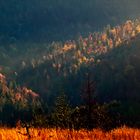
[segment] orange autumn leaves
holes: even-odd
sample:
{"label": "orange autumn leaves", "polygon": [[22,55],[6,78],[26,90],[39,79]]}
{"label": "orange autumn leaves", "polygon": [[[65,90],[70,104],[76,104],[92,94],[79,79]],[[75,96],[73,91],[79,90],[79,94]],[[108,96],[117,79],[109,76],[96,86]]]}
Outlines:
{"label": "orange autumn leaves", "polygon": [[29,96],[32,100],[33,100],[39,97],[39,95],[30,89],[26,88],[28,87],[24,87],[16,86],[18,87],[14,86],[16,87],[13,86],[12,88],[12,82],[10,85],[7,81],[5,75],[4,75],[0,73],[0,88],[2,97],[1,95],[0,97],[0,101],[5,100],[2,98],[6,97],[4,98],[8,97],[6,96],[10,97],[10,101],[11,100],[13,104],[17,102],[18,101],[22,102],[23,101],[28,101]]}
{"label": "orange autumn leaves", "polygon": [[[81,65],[92,65],[96,64],[102,60],[98,60],[97,56],[107,53],[114,48],[122,46],[122,44],[127,44],[133,40],[136,36],[140,34],[140,20],[136,19],[137,20],[129,20],[120,25],[118,25],[114,27],[109,26],[109,25],[102,30],[102,32],[95,32],[91,33],[86,37],[80,36],[78,39],[74,40],[70,40],[63,42],[52,42],[51,44],[47,44],[45,48],[40,55],[42,55],[37,57],[36,56],[29,61],[24,60],[21,62],[22,68],[28,68],[28,65],[32,67],[33,69],[40,65],[44,63],[50,65],[48,66],[51,71],[55,71],[60,75],[66,76],[72,73],[76,73],[80,68]],[[49,79],[51,76],[51,72],[50,74],[49,70],[45,70],[44,75]]]}

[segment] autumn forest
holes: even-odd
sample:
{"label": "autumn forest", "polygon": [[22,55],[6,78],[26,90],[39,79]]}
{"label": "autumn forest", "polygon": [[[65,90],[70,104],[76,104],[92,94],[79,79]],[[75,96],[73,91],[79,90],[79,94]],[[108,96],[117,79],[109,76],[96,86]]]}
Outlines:
{"label": "autumn forest", "polygon": [[[136,140],[140,139],[140,84],[140,78],[139,74],[140,68],[140,28],[139,1],[135,0],[133,2],[122,0],[117,2],[114,0],[105,1],[87,0],[78,1],[71,0],[67,3],[62,0],[58,2],[54,0],[50,1],[40,0],[40,2],[34,0],[21,2],[14,0],[9,2],[1,0],[0,5],[0,18],[2,22],[0,24],[0,140],[24,140],[28,139],[49,140],[79,140],[83,139],[86,140],[103,139],[107,140],[114,139],[118,139]],[[126,9],[124,9],[123,5],[126,5]]]}

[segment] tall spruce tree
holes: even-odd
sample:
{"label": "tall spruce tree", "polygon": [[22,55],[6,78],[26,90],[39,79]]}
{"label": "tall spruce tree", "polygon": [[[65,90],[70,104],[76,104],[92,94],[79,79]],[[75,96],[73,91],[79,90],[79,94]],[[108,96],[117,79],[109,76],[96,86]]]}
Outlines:
{"label": "tall spruce tree", "polygon": [[65,128],[69,128],[70,124],[71,109],[67,100],[68,100],[66,94],[63,92],[65,91],[61,92],[60,97],[59,95],[56,99],[55,106],[55,110],[53,115],[54,121],[56,127]]}
{"label": "tall spruce tree", "polygon": [[83,86],[82,90],[83,98],[87,112],[88,113],[84,115],[88,116],[86,117],[87,119],[87,127],[88,129],[92,129],[93,127],[93,123],[92,119],[94,118],[92,118],[93,112],[93,105],[95,102],[94,98],[95,96],[95,82],[91,80],[91,77],[89,73],[87,73],[86,76],[86,80]]}

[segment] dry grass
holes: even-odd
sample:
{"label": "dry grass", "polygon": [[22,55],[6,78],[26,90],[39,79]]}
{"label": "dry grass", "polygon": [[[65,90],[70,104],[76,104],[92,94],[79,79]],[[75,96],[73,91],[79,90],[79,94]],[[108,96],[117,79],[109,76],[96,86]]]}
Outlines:
{"label": "dry grass", "polygon": [[[49,129],[30,129],[31,139],[32,140],[140,140],[140,130],[138,129],[133,129],[124,127],[122,128],[116,129],[106,133],[102,131],[97,129],[92,131],[83,130],[77,131],[71,130]],[[24,129],[22,129],[20,131],[17,129],[13,129],[1,128],[0,131],[0,140],[28,140],[28,139],[27,135],[23,135],[27,133],[26,132]]]}

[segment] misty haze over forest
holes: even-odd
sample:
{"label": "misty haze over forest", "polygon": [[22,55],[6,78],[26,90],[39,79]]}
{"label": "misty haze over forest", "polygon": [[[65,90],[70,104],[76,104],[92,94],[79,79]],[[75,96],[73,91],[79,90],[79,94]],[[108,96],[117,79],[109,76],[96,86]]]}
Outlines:
{"label": "misty haze over forest", "polygon": [[101,30],[105,26],[108,24],[115,25],[119,24],[128,19],[133,19],[138,17],[140,12],[139,6],[140,2],[139,0],[81,0],[67,0],[69,1],[63,0],[25,0],[24,1],[18,0],[11,0],[9,1],[5,0],[1,0],[0,3],[0,42],[6,42],[6,40],[12,41],[19,40],[48,41],[59,40],[64,40],[73,39],[81,34],[86,36],[90,32]]}

